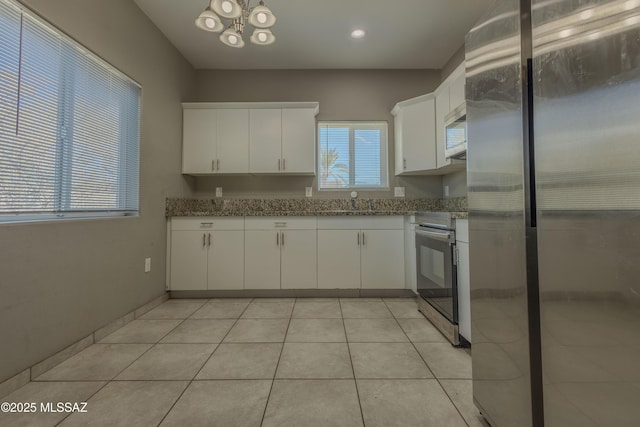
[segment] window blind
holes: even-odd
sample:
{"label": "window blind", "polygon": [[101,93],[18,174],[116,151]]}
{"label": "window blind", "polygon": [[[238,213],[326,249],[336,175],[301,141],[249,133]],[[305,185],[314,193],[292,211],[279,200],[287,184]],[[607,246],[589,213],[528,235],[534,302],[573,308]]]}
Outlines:
{"label": "window blind", "polygon": [[387,125],[383,122],[376,122],[346,123],[336,122],[334,123],[319,123],[319,188],[324,189],[383,188],[388,187],[387,158]]}
{"label": "window blind", "polygon": [[140,87],[64,34],[18,7],[13,1],[0,0],[0,120],[0,221],[58,218],[99,215],[136,215],[139,208]]}

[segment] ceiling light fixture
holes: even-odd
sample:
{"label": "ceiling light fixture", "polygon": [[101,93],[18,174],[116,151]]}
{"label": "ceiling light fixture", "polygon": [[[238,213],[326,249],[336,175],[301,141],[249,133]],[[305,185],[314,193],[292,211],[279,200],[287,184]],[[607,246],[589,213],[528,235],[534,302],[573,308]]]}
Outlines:
{"label": "ceiling light fixture", "polygon": [[351,36],[351,37],[356,39],[363,38],[366,34],[366,32],[362,29],[356,29],[352,31]]}
{"label": "ceiling light fixture", "polygon": [[[250,39],[252,43],[259,45],[269,45],[275,41],[275,37],[269,29],[275,25],[276,18],[269,8],[264,5],[264,1],[260,0],[257,6],[250,8],[251,0],[211,0],[209,5],[198,17],[195,22],[196,27],[205,31],[220,33],[220,40],[229,47],[242,48],[245,44],[242,38],[245,25],[249,24],[255,28]],[[230,23],[225,25],[220,18],[231,19]]]}

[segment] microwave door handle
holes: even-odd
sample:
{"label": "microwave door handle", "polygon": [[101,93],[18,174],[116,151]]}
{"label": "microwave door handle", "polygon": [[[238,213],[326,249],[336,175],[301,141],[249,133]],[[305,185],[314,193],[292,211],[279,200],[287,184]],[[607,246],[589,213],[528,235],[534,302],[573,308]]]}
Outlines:
{"label": "microwave door handle", "polygon": [[451,233],[449,232],[432,231],[428,231],[416,228],[415,233],[420,236],[437,239],[438,240],[449,242],[451,237]]}

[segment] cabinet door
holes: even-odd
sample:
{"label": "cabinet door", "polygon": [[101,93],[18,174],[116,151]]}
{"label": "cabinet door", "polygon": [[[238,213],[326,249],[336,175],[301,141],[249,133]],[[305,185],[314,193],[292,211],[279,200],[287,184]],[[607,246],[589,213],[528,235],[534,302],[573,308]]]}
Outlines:
{"label": "cabinet door", "polygon": [[218,110],[217,143],[217,156],[216,173],[249,173],[249,109],[223,109]]}
{"label": "cabinet door", "polygon": [[457,76],[453,80],[450,87],[450,110],[453,110],[461,105],[465,100],[465,87],[466,77],[464,67]]}
{"label": "cabinet door", "polygon": [[279,231],[273,230],[249,230],[245,232],[245,289],[280,289],[280,243]]}
{"label": "cabinet door", "polygon": [[403,173],[405,169],[405,159],[403,147],[403,129],[402,110],[399,110],[395,116],[394,121],[394,142],[395,164],[395,174],[399,175]]}
{"label": "cabinet door", "polygon": [[404,236],[402,230],[362,230],[363,235],[361,249],[361,262],[362,288],[377,289],[393,289],[405,287],[404,274]]}
{"label": "cabinet door", "polygon": [[446,140],[445,125],[445,117],[450,111],[450,90],[448,85],[441,90],[436,97],[436,108],[435,112],[436,122],[436,146],[437,168],[441,168],[450,164],[450,160],[445,159]]}
{"label": "cabinet door", "polygon": [[250,173],[278,173],[281,171],[282,147],[282,109],[251,109],[250,114]]}
{"label": "cabinet door", "polygon": [[316,132],[315,109],[282,109],[282,172],[286,173],[307,174],[315,174],[315,138]]}
{"label": "cabinet door", "polygon": [[202,239],[206,238],[206,233],[202,231],[173,231],[171,235],[171,259],[170,290],[203,290],[207,288],[207,241]]}
{"label": "cabinet door", "polygon": [[182,173],[189,174],[210,174],[214,173],[214,167],[213,163],[217,156],[216,148],[217,140],[217,110],[209,109],[185,109],[183,112],[183,144]]}
{"label": "cabinet door", "polygon": [[458,252],[457,278],[458,290],[458,304],[459,326],[459,333],[471,343],[471,320],[470,297],[470,281],[469,258],[469,243],[457,241],[456,244]]}
{"label": "cabinet door", "polygon": [[211,243],[208,254],[208,272],[207,289],[216,289],[220,290],[231,289],[244,289],[244,231],[240,230],[222,230],[220,231],[213,231],[206,234],[211,234]]}
{"label": "cabinet door", "polygon": [[317,259],[316,230],[289,230],[281,232],[281,288],[286,289],[304,289],[317,288]]}
{"label": "cabinet door", "polygon": [[402,116],[402,140],[403,160],[406,167],[403,172],[410,172],[431,170],[436,168],[435,117],[435,100],[429,99],[416,104],[403,107]]}
{"label": "cabinet door", "polygon": [[318,288],[325,289],[346,288],[344,289],[356,288],[360,288],[360,259],[359,230],[318,230]]}

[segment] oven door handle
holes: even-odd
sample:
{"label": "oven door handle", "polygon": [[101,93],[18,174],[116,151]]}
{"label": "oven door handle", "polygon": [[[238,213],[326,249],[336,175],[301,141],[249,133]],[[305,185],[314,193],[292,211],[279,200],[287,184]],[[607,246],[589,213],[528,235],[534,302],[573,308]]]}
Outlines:
{"label": "oven door handle", "polygon": [[416,235],[422,236],[425,237],[432,238],[443,241],[450,242],[451,240],[451,232],[445,231],[429,231],[421,229],[416,228],[415,231]]}

